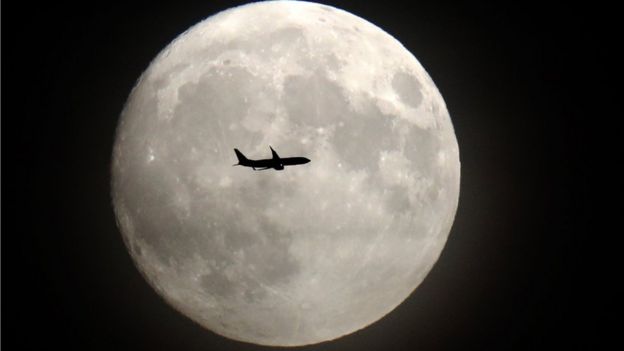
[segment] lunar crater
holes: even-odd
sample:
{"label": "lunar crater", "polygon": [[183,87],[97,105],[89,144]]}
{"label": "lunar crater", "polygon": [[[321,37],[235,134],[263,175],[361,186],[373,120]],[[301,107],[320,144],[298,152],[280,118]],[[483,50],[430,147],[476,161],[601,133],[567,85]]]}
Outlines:
{"label": "lunar crater", "polygon": [[394,89],[397,93],[401,100],[403,102],[411,107],[415,108],[419,107],[422,101],[423,97],[421,91],[422,87],[417,78],[412,75],[408,74],[404,72],[398,72],[393,75],[392,81],[392,85]]}

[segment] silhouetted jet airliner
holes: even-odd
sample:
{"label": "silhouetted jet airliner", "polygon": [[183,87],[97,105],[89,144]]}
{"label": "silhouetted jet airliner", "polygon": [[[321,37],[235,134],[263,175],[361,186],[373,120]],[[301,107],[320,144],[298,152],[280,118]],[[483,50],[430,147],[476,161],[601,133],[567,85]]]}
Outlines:
{"label": "silhouetted jet airliner", "polygon": [[276,170],[283,170],[285,166],[289,166],[309,163],[311,161],[307,158],[303,157],[292,157],[282,158],[270,147],[272,154],[272,159],[251,160],[246,158],[239,150],[235,148],[234,150],[238,159],[239,163],[233,166],[239,165],[249,167],[251,167],[255,170],[264,170],[272,168]]}

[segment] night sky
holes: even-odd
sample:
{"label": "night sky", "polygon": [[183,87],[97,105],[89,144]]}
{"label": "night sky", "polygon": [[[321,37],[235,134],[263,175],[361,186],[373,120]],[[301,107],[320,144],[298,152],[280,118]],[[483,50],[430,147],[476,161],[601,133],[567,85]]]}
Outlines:
{"label": "night sky", "polygon": [[[439,260],[421,286],[393,312],[367,328],[337,340],[303,348],[309,350],[531,350],[548,348],[595,349],[600,340],[598,306],[603,299],[594,262],[601,256],[593,247],[616,234],[599,226],[592,214],[590,174],[603,163],[592,150],[601,137],[586,123],[594,121],[609,130],[610,114],[600,108],[614,104],[615,93],[608,88],[612,79],[605,64],[614,43],[606,37],[611,30],[610,10],[598,6],[582,7],[565,3],[473,1],[459,4],[430,1],[407,5],[386,1],[324,1],[373,22],[403,43],[418,59],[436,83],[447,104],[460,147],[462,174],[459,207],[451,234]],[[267,350],[271,348],[233,341],[211,333],[169,307],[140,276],[125,248],[110,204],[109,167],[116,122],[134,83],[158,52],[179,34],[206,17],[243,1],[175,1],[123,4],[84,1],[77,5],[52,1],[2,4],[2,344],[8,349],[119,350]]]}

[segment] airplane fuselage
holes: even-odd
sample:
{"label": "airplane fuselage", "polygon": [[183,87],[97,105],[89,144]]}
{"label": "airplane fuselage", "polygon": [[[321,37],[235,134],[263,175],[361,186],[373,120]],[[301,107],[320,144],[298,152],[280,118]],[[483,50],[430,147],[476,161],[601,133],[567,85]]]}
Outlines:
{"label": "airplane fuselage", "polygon": [[311,161],[304,157],[289,157],[287,158],[274,159],[246,160],[248,161],[240,164],[242,166],[251,167],[255,169],[262,168],[273,168],[277,170],[283,170],[285,166],[289,166],[305,164]]}

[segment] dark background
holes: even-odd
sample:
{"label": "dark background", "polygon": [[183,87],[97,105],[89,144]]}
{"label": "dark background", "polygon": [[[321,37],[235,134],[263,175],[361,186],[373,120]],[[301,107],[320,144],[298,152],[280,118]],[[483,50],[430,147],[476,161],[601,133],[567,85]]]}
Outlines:
{"label": "dark background", "polygon": [[[611,40],[614,11],[594,3],[581,6],[562,2],[425,2],[409,5],[394,2],[326,1],[375,23],[402,42],[423,63],[447,102],[460,146],[463,178],[457,218],[442,256],[422,285],[393,312],[368,328],[334,341],[304,348],[313,350],[475,350],[596,349],[603,339],[602,314],[607,308],[597,273],[601,256],[591,243],[605,242],[605,236],[615,234],[600,230],[600,219],[592,216],[590,173],[603,164],[593,149],[603,138],[592,125],[612,129],[608,107],[616,102],[606,62],[617,41]],[[181,32],[208,16],[242,1],[177,1],[120,4],[97,2],[3,2],[2,15],[2,344],[6,349],[119,350],[263,350],[268,348],[228,340],[205,330],[167,306],[146,283],[134,267],[116,227],[109,196],[109,165],[116,121],[133,84],[155,55]]]}

